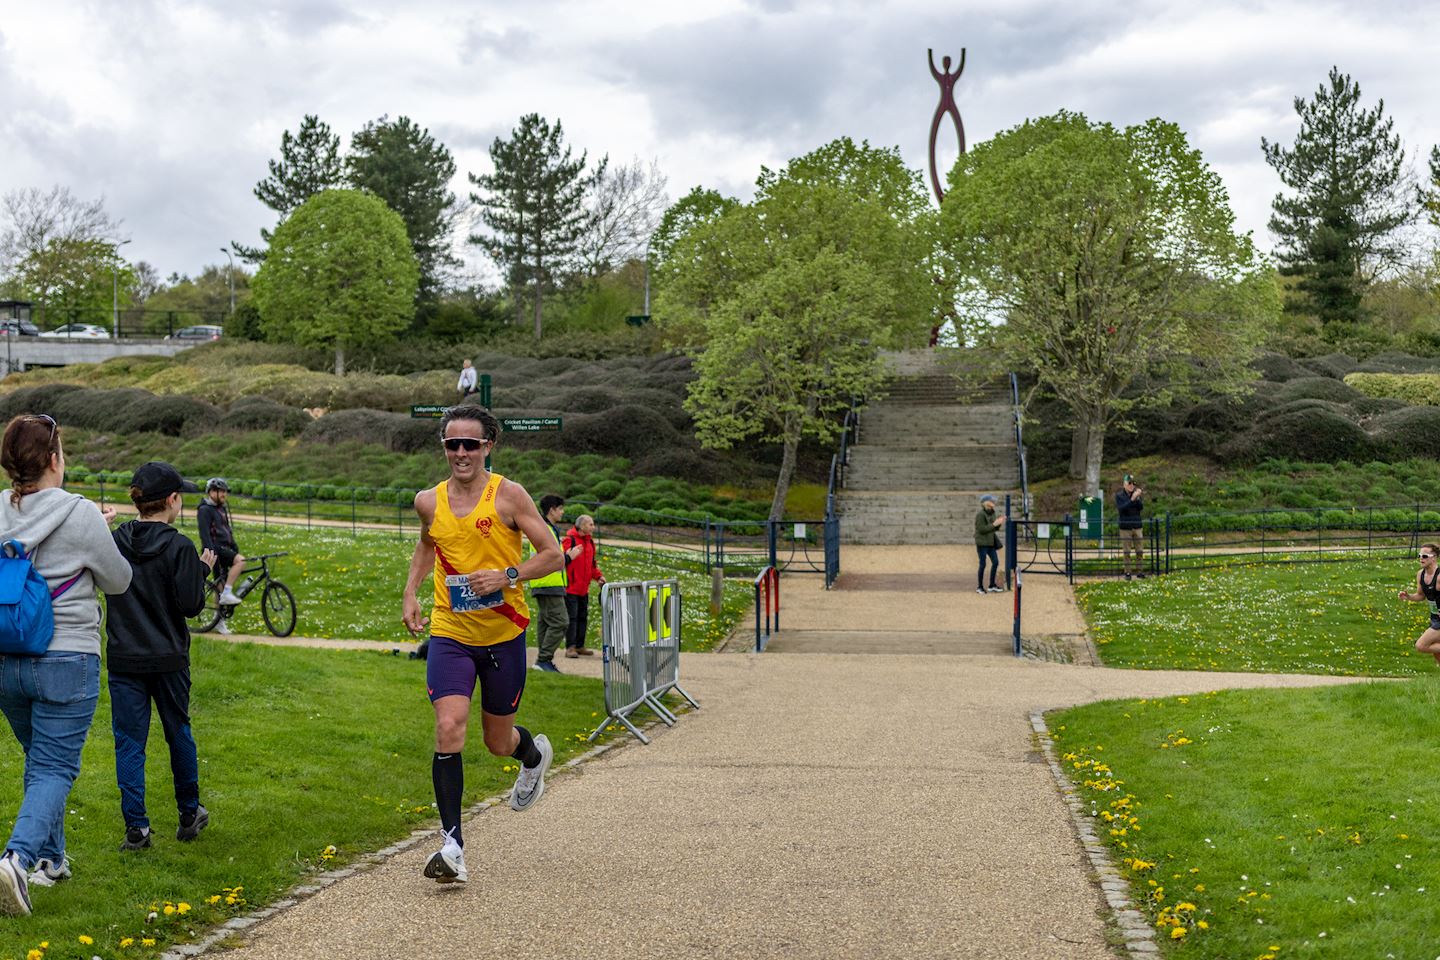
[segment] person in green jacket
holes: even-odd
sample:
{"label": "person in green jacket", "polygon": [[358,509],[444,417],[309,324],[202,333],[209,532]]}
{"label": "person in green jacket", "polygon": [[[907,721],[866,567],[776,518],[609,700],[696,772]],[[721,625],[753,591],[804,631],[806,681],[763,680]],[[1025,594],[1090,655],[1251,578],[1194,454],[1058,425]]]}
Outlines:
{"label": "person in green jacket", "polygon": [[[997,531],[1006,522],[1006,516],[996,514],[996,498],[992,495],[986,494],[981,497],[981,506],[975,518],[975,542],[979,564],[976,593],[1002,592],[1002,588],[997,584],[998,564],[998,549],[1003,545]],[[985,573],[987,560],[990,566],[988,592],[985,581]]]}

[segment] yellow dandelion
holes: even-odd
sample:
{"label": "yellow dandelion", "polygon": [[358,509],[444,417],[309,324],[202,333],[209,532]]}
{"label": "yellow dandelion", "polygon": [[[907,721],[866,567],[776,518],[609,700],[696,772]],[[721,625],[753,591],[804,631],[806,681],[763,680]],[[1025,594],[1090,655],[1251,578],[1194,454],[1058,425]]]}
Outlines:
{"label": "yellow dandelion", "polygon": [[164,908],[163,913],[167,916],[171,916],[175,914],[176,910],[175,906],[171,903],[167,903]]}
{"label": "yellow dandelion", "polygon": [[40,949],[30,949],[26,955],[26,960],[43,960],[44,954]]}
{"label": "yellow dandelion", "polygon": [[1201,930],[1209,930],[1209,923],[1204,920],[1199,920],[1196,924],[1197,928]]}
{"label": "yellow dandelion", "polygon": [[177,913],[182,916],[191,911],[191,905],[185,902],[182,902],[177,905]]}
{"label": "yellow dandelion", "polygon": [[93,938],[84,934],[78,936],[78,941],[80,944],[88,946],[93,944]]}
{"label": "yellow dandelion", "polygon": [[1184,938],[1187,934],[1187,929],[1182,926],[1177,926],[1172,929],[1170,934],[1171,940],[1179,940]]}
{"label": "yellow dandelion", "polygon": [[134,937],[125,937],[120,940],[119,945],[122,948],[128,948],[134,944]]}
{"label": "yellow dandelion", "polygon": [[153,947],[156,942],[154,938],[146,937],[147,938],[142,938],[141,943],[142,947]]}

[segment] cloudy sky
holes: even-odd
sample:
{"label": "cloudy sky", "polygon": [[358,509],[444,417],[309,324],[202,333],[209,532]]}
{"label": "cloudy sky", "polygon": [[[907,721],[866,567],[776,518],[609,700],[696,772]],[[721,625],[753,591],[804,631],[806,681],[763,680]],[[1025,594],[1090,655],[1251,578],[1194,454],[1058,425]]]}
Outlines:
{"label": "cloudy sky", "polygon": [[1310,1],[1076,2],[689,0],[685,3],[414,0],[401,4],[376,0],[41,2],[0,0],[0,191],[62,183],[84,198],[102,195],[133,241],[125,253],[169,272],[195,273],[232,239],[253,243],[274,218],[250,193],[286,131],[314,112],[345,137],[381,114],[410,116],[453,150],[459,170],[453,189],[464,196],[467,172],[488,170],[488,145],[528,111],[562,119],[570,142],[596,156],[658,158],[676,197],[698,183],[748,198],[756,173],[841,135],[899,147],[912,167],[927,166],[926,138],[938,91],[926,64],[926,49],[968,59],[956,92],[970,143],[1062,107],[1122,125],[1159,116],[1179,123],[1228,185],[1239,224],[1269,248],[1265,222],[1278,182],[1260,155],[1260,136],[1289,141],[1297,128],[1291,97],[1313,92],[1333,63],[1356,77],[1368,102],[1382,97],[1412,156],[1424,156],[1440,138],[1433,50],[1440,31],[1440,4],[1397,0],[1364,5]]}

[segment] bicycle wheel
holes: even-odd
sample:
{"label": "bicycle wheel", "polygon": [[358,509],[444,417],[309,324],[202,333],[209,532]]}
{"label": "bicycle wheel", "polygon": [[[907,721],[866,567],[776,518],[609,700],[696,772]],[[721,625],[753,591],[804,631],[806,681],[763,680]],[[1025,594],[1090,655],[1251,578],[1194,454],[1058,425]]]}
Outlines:
{"label": "bicycle wheel", "polygon": [[287,586],[278,581],[272,579],[267,583],[262,596],[262,615],[268,629],[277,637],[285,637],[292,633],[296,624],[296,607],[293,595]]}
{"label": "bicycle wheel", "polygon": [[192,632],[208,632],[214,629],[220,621],[222,614],[219,602],[220,584],[215,580],[206,580],[205,605],[197,615],[188,619],[189,626]]}

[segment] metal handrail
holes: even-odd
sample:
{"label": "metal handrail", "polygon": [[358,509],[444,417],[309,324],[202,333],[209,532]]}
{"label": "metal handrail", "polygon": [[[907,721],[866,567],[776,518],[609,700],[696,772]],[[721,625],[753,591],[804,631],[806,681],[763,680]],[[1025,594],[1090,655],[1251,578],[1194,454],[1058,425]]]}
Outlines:
{"label": "metal handrail", "polygon": [[835,500],[838,489],[844,486],[844,472],[848,462],[848,453],[852,435],[858,440],[859,412],[856,405],[857,400],[853,400],[844,420],[838,453],[832,455],[826,499],[826,518],[834,515]]}
{"label": "metal handrail", "polygon": [[1020,476],[1023,518],[1030,519],[1031,499],[1028,489],[1028,475],[1027,454],[1023,438],[1023,420],[1019,394],[1018,377],[1013,370],[1009,375],[1012,397],[1013,416],[1016,447]]}
{"label": "metal handrail", "polygon": [[[763,652],[768,641],[779,629],[780,592],[778,571],[772,566],[766,566],[755,578],[753,582],[755,594],[755,652],[759,653]],[[762,633],[761,603],[762,597],[762,587],[764,594],[764,628]]]}

